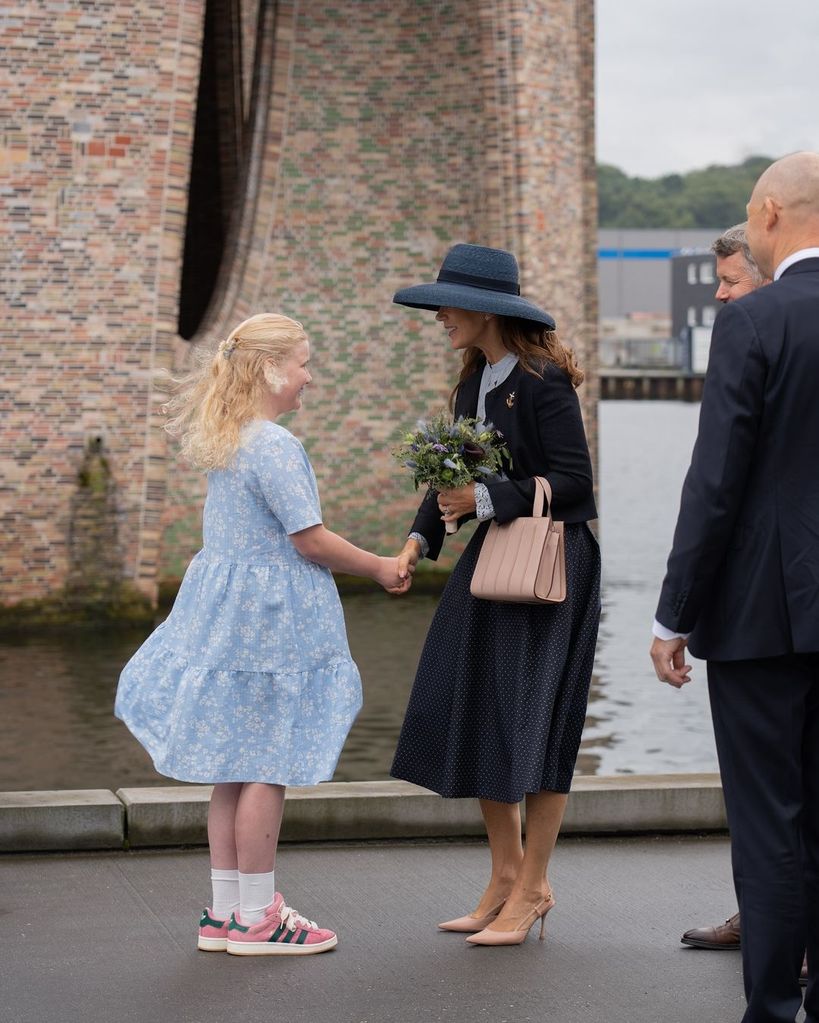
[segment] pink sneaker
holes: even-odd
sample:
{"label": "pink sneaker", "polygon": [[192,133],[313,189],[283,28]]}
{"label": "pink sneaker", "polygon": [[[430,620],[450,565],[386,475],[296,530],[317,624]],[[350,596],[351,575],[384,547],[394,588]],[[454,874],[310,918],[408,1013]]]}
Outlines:
{"label": "pink sneaker", "polygon": [[214,918],[209,908],[204,908],[199,924],[199,932],[197,946],[199,950],[212,951],[225,951],[228,943],[228,920],[221,921]]}
{"label": "pink sneaker", "polygon": [[227,929],[227,952],[236,955],[303,955],[323,952],[334,948],[339,941],[333,931],[319,928],[315,922],[307,920],[285,904],[281,893],[276,893],[272,904],[268,908],[262,921],[249,925],[244,925],[233,914]]}

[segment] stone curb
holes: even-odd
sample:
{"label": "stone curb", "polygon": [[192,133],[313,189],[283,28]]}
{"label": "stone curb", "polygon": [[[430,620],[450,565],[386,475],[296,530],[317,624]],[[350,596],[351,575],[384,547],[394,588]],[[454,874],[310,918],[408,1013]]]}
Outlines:
{"label": "stone curb", "polygon": [[29,851],[74,850],[122,848],[126,827],[125,808],[121,800],[107,789],[0,792],[0,851]]}
{"label": "stone curb", "polygon": [[[121,789],[114,794],[106,790],[81,790],[0,793],[0,848],[2,852],[132,848],[206,844],[206,818],[211,786],[165,786]],[[472,836],[485,833],[476,799],[444,799],[420,787],[399,781],[372,781],[289,788],[281,837],[283,841],[354,840]],[[599,834],[725,830],[727,824],[719,776],[715,773],[610,777],[576,777],[561,832],[565,833]]]}

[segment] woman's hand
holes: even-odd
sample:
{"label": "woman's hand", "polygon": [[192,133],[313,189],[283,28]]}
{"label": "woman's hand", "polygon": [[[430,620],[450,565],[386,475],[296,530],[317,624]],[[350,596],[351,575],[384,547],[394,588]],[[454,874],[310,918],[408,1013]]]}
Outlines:
{"label": "woman's hand", "polygon": [[408,538],[397,559],[398,565],[398,573],[401,583],[397,588],[389,588],[387,592],[398,594],[406,593],[410,589],[412,575],[421,556],[421,545],[417,540]]}
{"label": "woman's hand", "polygon": [[399,595],[407,592],[411,585],[414,564],[403,566],[400,557],[380,557],[378,573],[375,580],[389,593]]}
{"label": "woman's hand", "polygon": [[438,503],[444,522],[455,522],[463,516],[476,511],[476,505],[474,489],[474,482],[462,487],[453,489],[443,489],[438,492]]}

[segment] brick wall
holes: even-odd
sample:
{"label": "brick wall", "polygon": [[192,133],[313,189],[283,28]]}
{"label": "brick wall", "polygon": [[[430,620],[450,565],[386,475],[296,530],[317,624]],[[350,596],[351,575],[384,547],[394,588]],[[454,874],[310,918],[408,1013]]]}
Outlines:
{"label": "brick wall", "polygon": [[175,308],[202,19],[201,0],[124,3],[95,1],[79,5],[51,0],[26,0],[0,21],[0,209],[4,238],[0,275],[0,559],[0,602],[42,597],[67,581],[70,510],[88,437],[101,437],[114,478],[118,539],[128,574],[153,594],[159,526],[150,462],[165,453],[148,420],[150,371],[167,359],[175,332]]}
{"label": "brick wall", "polygon": [[[515,249],[521,263],[525,294],[555,313],[562,333],[592,372],[582,394],[590,435],[594,439],[596,285],[594,252],[593,7],[591,0],[482,0],[478,2],[278,3],[265,148],[259,157],[259,193],[249,196],[235,262],[221,284],[221,300],[199,338],[211,344],[245,316],[268,307],[303,320],[312,338],[314,382],[301,413],[284,422],[305,442],[319,477],[326,523],[356,542],[390,552],[401,542],[418,501],[407,478],[397,470],[388,453],[399,431],[444,403],[459,366],[432,314],[391,305],[397,287],[433,279],[449,245],[463,240]],[[176,474],[168,507],[164,565],[171,574],[180,572],[198,542],[201,490],[193,477]]]}
{"label": "brick wall", "polygon": [[[593,370],[594,323],[593,0],[405,0],[323,3],[267,0],[239,6],[244,47],[241,87],[250,95],[249,51],[255,49],[259,100],[248,116],[250,174],[239,201],[215,295],[196,342],[209,345],[249,313],[275,308],[303,320],[312,338],[315,383],[301,412],[286,424],[305,441],[319,476],[327,524],[355,540],[387,552],[398,546],[417,500],[388,455],[399,431],[443,403],[459,367],[431,314],[392,306],[394,289],[433,278],[448,246],[460,240],[513,248],[521,261],[525,294],[555,313],[562,332]],[[70,4],[25,0],[0,35],[0,207],[9,239],[0,269],[3,341],[0,351],[0,562],[0,603],[41,596],[65,583],[70,506],[87,437],[101,435],[113,479],[124,571],[149,596],[160,577],[177,575],[198,543],[202,480],[169,458],[150,376],[160,366],[184,367],[192,349],[175,334],[204,1]],[[589,433],[593,433],[594,377],[585,392]],[[247,42],[259,9],[264,14],[254,48]]]}

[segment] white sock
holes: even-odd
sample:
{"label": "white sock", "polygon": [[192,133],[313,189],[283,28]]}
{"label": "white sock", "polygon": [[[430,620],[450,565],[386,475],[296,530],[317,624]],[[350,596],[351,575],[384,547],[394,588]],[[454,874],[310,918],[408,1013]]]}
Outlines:
{"label": "white sock", "polygon": [[227,869],[211,868],[212,897],[211,910],[214,918],[220,920],[227,920],[233,912],[237,911],[239,906],[239,874],[238,869]]}
{"label": "white sock", "polygon": [[238,872],[238,877],[240,910],[239,914],[242,924],[251,924],[261,921],[264,916],[264,912],[273,901],[275,892],[274,871],[266,873],[251,874]]}

